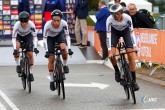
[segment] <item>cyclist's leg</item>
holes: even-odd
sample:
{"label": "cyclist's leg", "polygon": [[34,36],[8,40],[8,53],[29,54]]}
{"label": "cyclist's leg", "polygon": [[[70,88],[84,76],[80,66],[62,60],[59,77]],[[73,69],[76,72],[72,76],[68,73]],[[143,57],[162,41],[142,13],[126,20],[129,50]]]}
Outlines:
{"label": "cyclist's leg", "polygon": [[28,43],[27,52],[28,50],[27,55],[29,60],[30,72],[30,80],[33,81],[34,81],[33,73],[32,69],[33,70],[34,59],[33,56],[33,35],[31,33],[25,36],[24,37],[24,41],[27,45]]}
{"label": "cyclist's leg", "polygon": [[65,43],[61,43],[60,46],[60,47],[62,51],[63,65],[64,71],[65,73],[69,73],[69,69],[67,65],[68,53],[67,55],[66,44]]}
{"label": "cyclist's leg", "polygon": [[[118,42],[120,36],[116,33],[118,33],[117,30],[116,31],[113,27],[111,33],[111,51],[110,51],[112,55],[115,55],[116,53],[116,46]],[[120,82],[120,74],[119,69],[117,65],[117,62],[115,57],[111,58],[110,59],[110,60],[115,70],[115,78],[116,82]]]}
{"label": "cyclist's leg", "polygon": [[60,48],[62,52],[63,64],[64,71],[65,73],[69,73],[69,69],[67,65],[68,53],[67,55],[66,44],[65,36],[63,32],[61,32],[57,37],[57,41],[60,45]]}
{"label": "cyclist's leg", "polygon": [[48,67],[50,78],[50,90],[54,91],[55,90],[54,79],[54,74],[53,76],[54,68],[54,59],[55,59],[54,55],[50,55],[48,59]]}
{"label": "cyclist's leg", "polygon": [[[132,52],[133,53],[129,53],[128,56],[129,65],[132,76],[133,79],[135,84],[134,85],[135,90],[138,90],[139,88],[139,87],[136,82],[136,77],[135,68],[135,64],[134,53]],[[133,43],[131,38],[130,31],[126,31],[123,37],[126,45],[126,50],[127,52],[132,51],[133,51]]]}
{"label": "cyclist's leg", "polygon": [[[18,53],[17,55],[14,55],[15,60],[17,67],[16,66],[16,71],[17,73],[21,73],[20,59],[20,54]],[[17,34],[16,41],[16,50],[19,52],[20,46],[21,36]]]}
{"label": "cyclist's leg", "polygon": [[[54,62],[55,58],[54,55],[50,55],[48,59],[48,69],[50,77],[50,88],[53,92],[55,90],[54,81],[54,74],[53,76],[54,68]],[[48,37],[47,40],[48,47],[48,51],[50,54],[54,54],[55,44],[55,38],[53,37]]]}

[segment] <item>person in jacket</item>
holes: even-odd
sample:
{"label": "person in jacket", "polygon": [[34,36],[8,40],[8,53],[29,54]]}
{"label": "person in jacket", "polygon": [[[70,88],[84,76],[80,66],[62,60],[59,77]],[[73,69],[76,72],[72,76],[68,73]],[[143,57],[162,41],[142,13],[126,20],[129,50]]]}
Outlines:
{"label": "person in jacket", "polygon": [[19,0],[18,3],[18,13],[21,13],[19,12],[25,11],[29,13],[30,15],[30,9],[29,0]]}
{"label": "person in jacket", "polygon": [[[75,28],[76,43],[77,41],[76,45],[79,46],[81,47],[79,48],[86,48],[87,44],[87,24],[88,8],[88,0],[78,0],[75,6],[74,11],[76,17]],[[82,32],[82,41],[81,39],[80,32],[80,28]]]}
{"label": "person in jacket", "polygon": [[64,8],[62,4],[65,4],[62,2],[65,2],[65,0],[46,0],[45,3],[43,10],[43,21],[46,21],[51,20],[51,12],[55,10],[55,9],[59,9],[61,11],[65,11],[65,6]]}
{"label": "person in jacket", "polygon": [[137,9],[135,4],[133,3],[129,3],[128,6],[128,11],[126,11],[127,14],[131,16],[133,24],[133,28],[153,28],[153,25],[149,19],[144,13],[140,13]]}
{"label": "person in jacket", "polygon": [[110,12],[106,5],[106,2],[104,1],[100,1],[99,4],[99,10],[96,15],[97,23],[96,21],[95,29],[97,32],[99,36],[100,41],[102,49],[103,56],[102,58],[103,60],[107,58],[108,56],[108,50],[106,40],[107,39],[106,32],[106,21],[109,16],[110,16]]}

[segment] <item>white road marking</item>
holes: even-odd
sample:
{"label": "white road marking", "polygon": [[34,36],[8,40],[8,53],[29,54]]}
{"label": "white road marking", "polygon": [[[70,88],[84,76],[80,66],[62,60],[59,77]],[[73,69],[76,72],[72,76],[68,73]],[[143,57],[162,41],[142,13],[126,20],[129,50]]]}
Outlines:
{"label": "white road marking", "polygon": [[[109,86],[109,85],[98,83],[91,82],[90,84],[86,84],[74,83],[65,83],[65,86],[68,87],[96,87],[102,89],[104,89]],[[50,77],[48,76],[47,77],[50,81]]]}
{"label": "white road marking", "polygon": [[0,90],[0,95],[7,103],[12,109],[13,110],[19,110],[19,108],[17,108],[11,100]]}
{"label": "white road marking", "polygon": [[0,105],[0,110],[7,110],[2,104],[1,102]]}
{"label": "white road marking", "polygon": [[108,85],[99,83],[95,83],[91,82],[90,84],[83,84],[75,83],[77,84],[71,83],[65,83],[65,86],[68,87],[96,87],[102,89],[104,89],[110,85]]}

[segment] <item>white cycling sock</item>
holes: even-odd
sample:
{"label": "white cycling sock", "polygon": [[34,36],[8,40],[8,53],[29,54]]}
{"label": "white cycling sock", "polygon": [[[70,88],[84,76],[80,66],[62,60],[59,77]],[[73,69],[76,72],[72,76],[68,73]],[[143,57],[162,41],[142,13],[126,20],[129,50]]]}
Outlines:
{"label": "white cycling sock", "polygon": [[33,72],[33,66],[34,65],[30,66],[30,74],[34,73]]}
{"label": "white cycling sock", "polygon": [[63,60],[63,65],[66,66],[67,66],[67,60]]}
{"label": "white cycling sock", "polygon": [[50,74],[50,82],[54,82],[54,79],[53,72],[48,73]]}
{"label": "white cycling sock", "polygon": [[15,61],[17,65],[20,65],[20,58],[15,58]]}

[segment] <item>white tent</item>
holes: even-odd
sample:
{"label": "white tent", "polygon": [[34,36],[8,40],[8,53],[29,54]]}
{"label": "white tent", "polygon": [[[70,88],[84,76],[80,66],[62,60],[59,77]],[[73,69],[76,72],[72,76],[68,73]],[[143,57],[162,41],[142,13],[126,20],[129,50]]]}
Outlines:
{"label": "white tent", "polygon": [[[140,8],[141,9],[146,9],[150,12],[152,12],[152,3],[149,2],[145,0],[121,0],[121,2],[125,2],[127,6],[129,3],[134,3],[139,11]],[[114,4],[114,0],[113,0],[107,4],[109,4],[109,6],[113,4]]]}

